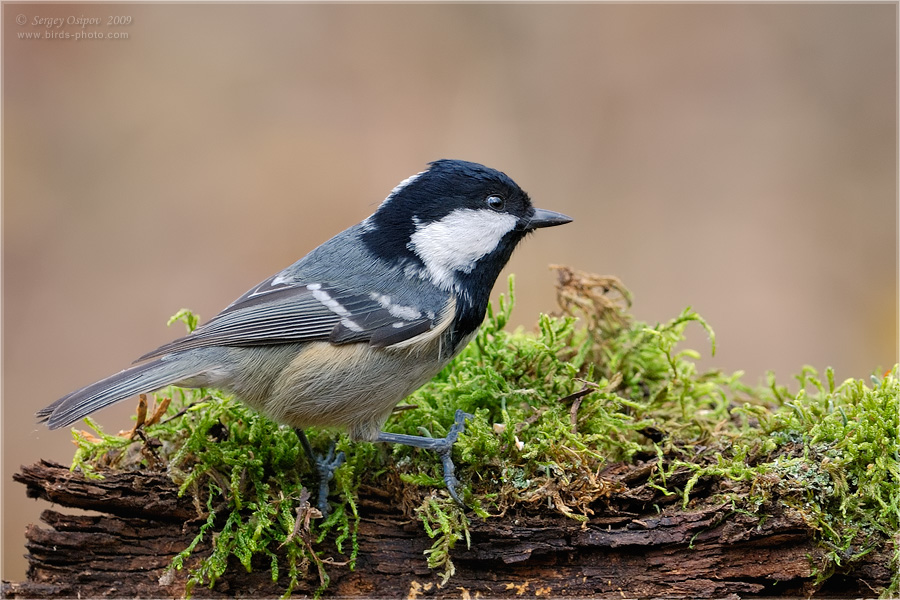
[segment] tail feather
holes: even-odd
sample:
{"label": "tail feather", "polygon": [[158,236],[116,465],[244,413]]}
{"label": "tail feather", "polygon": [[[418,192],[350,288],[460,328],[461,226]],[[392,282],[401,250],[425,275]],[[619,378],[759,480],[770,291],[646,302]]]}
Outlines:
{"label": "tail feather", "polygon": [[132,367],[69,394],[37,412],[36,416],[39,422],[46,422],[49,429],[55,429],[69,425],[100,409],[137,394],[151,392],[201,374],[208,369],[208,365],[200,365],[192,361],[183,361],[158,359],[154,361]]}

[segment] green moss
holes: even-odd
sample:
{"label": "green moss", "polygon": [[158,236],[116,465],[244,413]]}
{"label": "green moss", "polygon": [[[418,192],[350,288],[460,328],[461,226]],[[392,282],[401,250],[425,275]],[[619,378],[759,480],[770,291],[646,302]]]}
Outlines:
{"label": "green moss", "polygon": [[[690,325],[709,336],[711,353],[716,349],[713,330],[690,308],[668,322],[650,326],[629,316],[630,296],[620,282],[559,268],[561,316],[540,315],[536,331],[505,330],[513,304],[513,289],[492,308],[475,341],[431,382],[413,394],[388,423],[388,431],[444,437],[460,408],[474,415],[453,449],[464,500],[481,519],[501,516],[510,510],[550,510],[583,521],[618,492],[600,473],[613,463],[656,459],[649,485],[689,505],[699,484],[722,482],[716,500],[731,502],[735,510],[764,517],[774,504],[801,512],[827,553],[824,561],[816,566],[820,581],[878,548],[898,532],[898,396],[900,392],[897,367],[867,383],[852,379],[836,385],[830,368],[823,379],[811,368],[804,369],[793,393],[770,377],[766,387],[754,388],[741,383],[741,374],[698,370],[696,351],[680,348]],[[309,505],[309,492],[317,483],[292,430],[270,422],[239,402],[214,391],[171,389],[156,395],[173,399],[160,423],[144,425],[133,438],[104,435],[89,421],[98,436],[76,431],[78,449],[73,466],[98,475],[101,467],[147,466],[165,468],[182,493],[192,496],[203,523],[194,542],[176,557],[171,569],[183,569],[198,548],[209,548],[190,574],[189,585],[213,585],[235,561],[246,569],[269,569],[274,581],[284,576],[287,596],[313,568],[323,591],[328,583],[326,556],[343,555],[352,566],[357,554],[357,490],[364,481],[389,490],[435,541],[426,558],[447,580],[453,575],[452,547],[468,537],[468,515],[449,499],[443,487],[439,461],[429,452],[409,447],[351,443],[342,435],[337,446],[348,455],[333,482],[334,511],[325,520]],[[311,431],[311,443],[324,450],[335,432]],[[175,318],[194,328],[197,318],[183,310]],[[884,594],[898,591],[898,579]]]}

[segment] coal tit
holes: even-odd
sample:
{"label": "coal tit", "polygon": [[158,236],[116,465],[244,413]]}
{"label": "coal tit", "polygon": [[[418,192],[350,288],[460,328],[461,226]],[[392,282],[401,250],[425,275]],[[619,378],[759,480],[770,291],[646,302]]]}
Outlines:
{"label": "coal tit", "polygon": [[[504,173],[475,163],[456,160],[439,160],[397,185],[371,216],[322,244],[297,262],[252,288],[204,325],[189,334],[140,357],[137,365],[73,392],[36,413],[39,420],[56,430],[118,401],[170,385],[217,388],[229,392],[272,420],[296,428],[308,452],[312,452],[301,429],[309,426],[344,427],[353,440],[409,444],[438,451],[442,457],[448,489],[457,500],[450,449],[465,419],[459,414],[448,438],[442,440],[381,432],[382,427],[397,403],[437,374],[473,338],[484,317],[492,287],[517,244],[532,230],[569,223],[569,216],[533,207],[528,195]],[[317,460],[324,487],[320,491],[320,507],[324,504],[331,471],[343,458],[332,453]]]}

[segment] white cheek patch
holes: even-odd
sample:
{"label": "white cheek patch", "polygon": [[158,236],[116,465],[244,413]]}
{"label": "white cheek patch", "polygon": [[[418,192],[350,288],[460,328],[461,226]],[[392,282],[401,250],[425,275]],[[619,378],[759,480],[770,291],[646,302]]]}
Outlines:
{"label": "white cheek patch", "polygon": [[456,209],[441,220],[424,224],[417,222],[415,231],[411,236],[408,246],[423,262],[429,275],[435,283],[444,287],[450,287],[454,281],[454,272],[471,272],[477,261],[495,250],[503,237],[515,228],[518,220],[514,215],[486,210]]}

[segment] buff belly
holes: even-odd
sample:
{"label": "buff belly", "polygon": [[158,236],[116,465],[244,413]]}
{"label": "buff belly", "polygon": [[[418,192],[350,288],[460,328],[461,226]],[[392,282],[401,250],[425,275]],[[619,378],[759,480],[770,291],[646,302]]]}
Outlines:
{"label": "buff belly", "polygon": [[285,347],[280,369],[273,372],[270,361],[267,369],[253,369],[249,355],[259,353],[259,349],[234,349],[242,354],[243,377],[229,377],[230,381],[223,385],[254,408],[277,422],[296,427],[320,426],[345,428],[354,440],[374,440],[396,404],[439,372],[451,357],[439,358],[440,350],[437,343],[413,351],[409,349],[374,349],[365,344],[332,345],[323,341]]}

